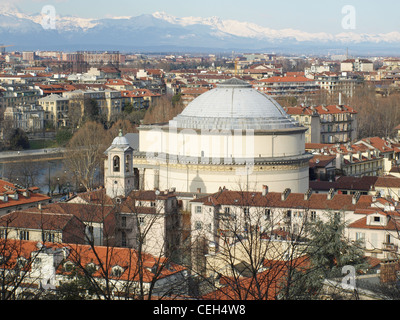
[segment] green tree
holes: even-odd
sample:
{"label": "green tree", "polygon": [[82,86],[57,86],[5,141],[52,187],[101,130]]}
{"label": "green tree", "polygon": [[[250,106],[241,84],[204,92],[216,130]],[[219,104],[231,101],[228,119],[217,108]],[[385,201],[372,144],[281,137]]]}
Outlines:
{"label": "green tree", "polygon": [[13,129],[13,130],[10,137],[9,144],[10,149],[14,150],[29,149],[30,146],[28,137],[26,133],[21,129],[17,128],[18,129]]}
{"label": "green tree", "polygon": [[333,278],[342,277],[342,268],[346,266],[353,266],[357,273],[368,266],[363,250],[360,243],[348,240],[345,235],[345,224],[341,219],[336,216],[330,216],[327,221],[318,220],[309,227],[309,239],[305,248],[305,252],[308,258],[306,266],[290,268],[285,280],[281,294],[282,298],[288,300],[297,300],[318,298],[318,294],[322,288],[324,280]]}
{"label": "green tree", "polygon": [[56,138],[57,144],[60,146],[65,146],[69,141],[72,138],[73,134],[71,130],[67,128],[61,128],[61,129],[57,131]]}
{"label": "green tree", "polygon": [[70,273],[68,277],[68,281],[61,283],[57,290],[57,300],[84,300],[94,296],[98,289],[90,280],[96,270],[95,267],[89,266],[83,269],[76,266],[71,266],[71,270],[65,270]]}
{"label": "green tree", "polygon": [[90,121],[97,121],[100,115],[100,110],[98,104],[96,100],[91,98],[89,99],[85,99],[84,104],[84,116],[85,120]]}

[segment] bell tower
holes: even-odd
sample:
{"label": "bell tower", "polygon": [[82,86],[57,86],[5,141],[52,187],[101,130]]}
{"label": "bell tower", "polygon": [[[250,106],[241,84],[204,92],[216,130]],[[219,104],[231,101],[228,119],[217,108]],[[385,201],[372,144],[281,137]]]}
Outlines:
{"label": "bell tower", "polygon": [[105,152],[106,156],[104,174],[106,193],[110,198],[123,197],[121,198],[127,197],[134,188],[135,185],[134,180],[134,174],[132,161],[133,155],[133,150],[130,146],[128,140],[123,135],[121,129],[117,138],[115,138],[112,144]]}

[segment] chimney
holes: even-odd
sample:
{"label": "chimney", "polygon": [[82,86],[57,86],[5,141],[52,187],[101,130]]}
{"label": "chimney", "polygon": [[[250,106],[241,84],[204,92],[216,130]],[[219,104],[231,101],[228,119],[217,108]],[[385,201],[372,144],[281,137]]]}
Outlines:
{"label": "chimney", "polygon": [[327,198],[327,200],[332,200],[334,196],[335,192],[334,188],[331,188],[328,193]]}
{"label": "chimney", "polygon": [[339,106],[343,105],[342,104],[342,93],[339,93]]}
{"label": "chimney", "polygon": [[263,185],[262,196],[264,196],[265,197],[268,193],[269,190],[268,187],[269,186]]}
{"label": "chimney", "polygon": [[197,188],[197,193],[201,193],[201,188]]}
{"label": "chimney", "polygon": [[284,201],[285,201],[291,192],[291,190],[292,189],[288,188],[281,194],[281,200]]}

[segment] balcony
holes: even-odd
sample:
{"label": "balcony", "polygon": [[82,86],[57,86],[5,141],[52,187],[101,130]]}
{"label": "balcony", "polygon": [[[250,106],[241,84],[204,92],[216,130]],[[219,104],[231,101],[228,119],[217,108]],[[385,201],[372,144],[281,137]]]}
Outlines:
{"label": "balcony", "polygon": [[398,251],[398,246],[393,244],[394,243],[383,243],[383,247],[382,245],[384,251],[387,251],[393,253],[397,253]]}

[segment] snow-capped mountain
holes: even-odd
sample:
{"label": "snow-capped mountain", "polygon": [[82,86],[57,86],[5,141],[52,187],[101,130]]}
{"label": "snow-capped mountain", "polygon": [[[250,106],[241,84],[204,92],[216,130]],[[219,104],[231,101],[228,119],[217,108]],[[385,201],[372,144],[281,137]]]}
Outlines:
{"label": "snow-capped mountain", "polygon": [[320,32],[311,33],[293,29],[283,29],[279,30],[260,26],[253,23],[234,20],[223,20],[218,17],[201,18],[192,16],[180,18],[161,12],[136,16],[129,16],[129,11],[125,17],[113,17],[101,19],[91,19],[72,16],[56,15],[55,23],[55,29],[46,29],[41,26],[45,15],[41,13],[29,14],[23,12],[17,7],[8,1],[0,5],[0,43],[13,44],[17,49],[26,50],[46,49],[57,50],[128,50],[149,49],[153,48],[159,50],[178,49],[198,49],[205,48],[217,50],[221,49],[228,50],[287,49],[310,50],[342,48],[349,45],[354,45],[364,50],[380,49],[380,50],[400,48],[400,32],[394,32],[383,34],[362,34],[351,32],[346,32],[335,34]]}

